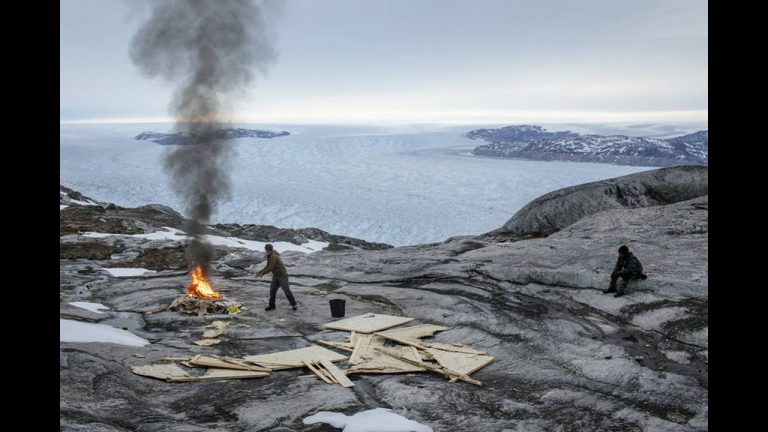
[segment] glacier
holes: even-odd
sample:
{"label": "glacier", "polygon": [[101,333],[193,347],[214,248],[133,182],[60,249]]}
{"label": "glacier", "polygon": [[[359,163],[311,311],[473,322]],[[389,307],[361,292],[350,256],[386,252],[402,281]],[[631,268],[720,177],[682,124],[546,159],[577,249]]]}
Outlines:
{"label": "glacier", "polygon": [[[454,236],[480,234],[500,227],[521,207],[542,194],[564,187],[648,170],[654,167],[623,166],[594,163],[505,160],[471,155],[471,150],[478,144],[463,135],[476,126],[436,125],[408,125],[404,126],[239,124],[236,126],[289,131],[291,135],[272,139],[246,138],[231,141],[235,151],[229,167],[232,179],[231,197],[222,201],[211,222],[272,225],[284,228],[316,227],[332,233],[398,246],[439,242]],[[172,124],[62,124],[60,128],[60,183],[98,200],[125,206],[138,206],[150,203],[164,204],[183,211],[184,206],[169,186],[169,180],[163,168],[163,157],[172,147],[133,139],[143,131],[172,132]]]}

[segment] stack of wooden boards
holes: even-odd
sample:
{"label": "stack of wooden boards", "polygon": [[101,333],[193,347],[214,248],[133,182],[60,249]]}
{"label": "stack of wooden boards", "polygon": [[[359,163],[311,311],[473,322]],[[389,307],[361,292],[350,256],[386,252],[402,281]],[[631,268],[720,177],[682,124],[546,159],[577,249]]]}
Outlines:
{"label": "stack of wooden boards", "polygon": [[[199,355],[189,358],[165,358],[164,360],[180,361],[186,367],[203,367],[208,369],[204,375],[191,375],[175,364],[165,364],[131,367],[134,373],[175,382],[201,381],[205,380],[257,378],[268,376],[275,370],[305,367],[326,383],[350,387],[354,385],[346,375],[366,373],[390,374],[432,371],[446,376],[452,382],[459,380],[482,386],[482,382],[472,379],[470,375],[493,361],[493,357],[466,345],[455,343],[428,343],[420,340],[450,328],[431,324],[402,326],[415,318],[375,314],[365,314],[326,324],[326,328],[350,332],[346,342],[340,342],[319,340],[318,343],[350,353],[349,357],[316,345],[303,348],[266,354],[245,356],[241,359]],[[342,370],[333,364],[346,360],[348,369]]]}

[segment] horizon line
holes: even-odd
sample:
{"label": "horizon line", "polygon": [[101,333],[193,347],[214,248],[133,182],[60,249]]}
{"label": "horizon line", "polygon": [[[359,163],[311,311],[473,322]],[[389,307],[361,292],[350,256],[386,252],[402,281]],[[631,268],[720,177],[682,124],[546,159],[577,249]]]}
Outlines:
{"label": "horizon line", "polygon": [[[425,116],[426,113],[412,113],[411,119],[400,117],[381,115],[349,115],[336,118],[324,117],[312,114],[288,117],[270,116],[260,116],[255,113],[245,113],[239,116],[233,116],[231,120],[224,123],[266,124],[345,125],[413,125],[422,124],[445,125],[469,125],[515,123],[625,123],[648,122],[662,123],[669,122],[699,122],[708,123],[708,110],[670,110],[666,111],[501,111],[455,112]],[[101,117],[70,119],[60,119],[60,125],[71,124],[127,124],[150,123],[177,123],[176,118],[165,116],[155,117]],[[444,120],[434,120],[440,117]]]}

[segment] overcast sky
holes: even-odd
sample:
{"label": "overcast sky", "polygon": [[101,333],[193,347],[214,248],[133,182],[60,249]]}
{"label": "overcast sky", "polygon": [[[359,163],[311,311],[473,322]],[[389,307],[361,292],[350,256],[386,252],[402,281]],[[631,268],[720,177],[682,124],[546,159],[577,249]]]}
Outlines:
{"label": "overcast sky", "polygon": [[[443,123],[491,123],[533,121],[706,121],[708,105],[707,1],[694,0],[286,0],[272,19],[274,39],[280,57],[267,76],[258,79],[251,89],[251,98],[238,106],[238,120],[259,123]],[[60,117],[62,121],[141,121],[166,119],[171,90],[164,82],[143,78],[128,57],[129,42],[149,10],[135,6],[135,0],[60,0]]]}

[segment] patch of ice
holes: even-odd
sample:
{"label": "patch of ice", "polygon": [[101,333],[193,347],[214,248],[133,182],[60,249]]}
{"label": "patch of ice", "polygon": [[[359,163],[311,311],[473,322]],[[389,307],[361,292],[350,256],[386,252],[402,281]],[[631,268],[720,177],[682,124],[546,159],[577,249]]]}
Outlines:
{"label": "patch of ice", "polygon": [[109,310],[109,308],[103,305],[98,303],[86,302],[69,302],[69,304],[77,307],[91,311],[96,313],[103,314],[102,310]]}
{"label": "patch of ice", "polygon": [[341,413],[322,411],[303,419],[303,424],[325,423],[337,428],[343,428],[343,432],[433,432],[433,428],[408,419],[385,408],[376,408],[369,410],[363,411],[350,416]]}
{"label": "patch of ice", "polygon": [[60,342],[100,342],[113,343],[131,346],[143,346],[149,344],[147,340],[137,336],[129,332],[106,325],[100,324],[86,323],[72,320],[60,319]]}
{"label": "patch of ice", "polygon": [[150,270],[143,268],[103,268],[113,276],[118,277],[126,277],[137,276],[142,275],[146,273],[155,273],[155,270]]}

